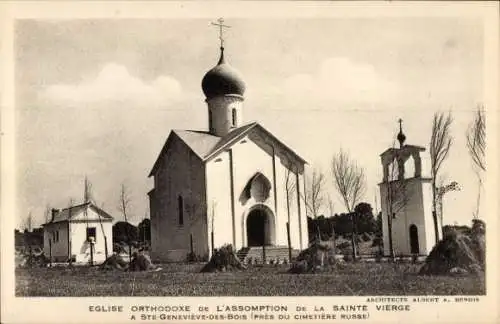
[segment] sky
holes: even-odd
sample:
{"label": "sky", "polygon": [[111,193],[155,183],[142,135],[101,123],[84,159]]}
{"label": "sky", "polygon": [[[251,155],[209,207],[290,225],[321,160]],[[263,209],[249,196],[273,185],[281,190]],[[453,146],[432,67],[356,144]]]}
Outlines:
{"label": "sky", "polygon": [[[231,28],[225,33],[226,60],[242,73],[247,86],[244,107],[244,120],[259,122],[308,161],[308,170],[319,169],[326,174],[326,193],[333,199],[335,213],[346,211],[332,186],[331,164],[332,156],[342,148],[366,171],[367,189],[363,200],[379,208],[378,184],[383,176],[379,154],[393,145],[399,127],[397,121],[401,117],[408,144],[429,147],[433,113],[438,111],[451,112],[454,119],[451,130],[454,141],[448,158],[442,166],[440,182],[458,181],[462,191],[447,193],[444,202],[444,223],[470,224],[476,201],[477,182],[465,144],[465,131],[478,104],[483,103],[483,27],[480,19],[468,18],[385,18],[245,19],[226,19]],[[168,19],[160,20],[102,19],[98,20],[17,20],[15,27],[16,166],[18,227],[22,227],[31,212],[35,226],[43,223],[46,207],[65,208],[72,202],[83,202],[85,175],[91,183],[94,200],[117,220],[123,220],[117,207],[121,184],[129,190],[131,222],[137,223],[148,214],[147,192],[152,189],[152,179],[147,177],[171,129],[208,129],[207,108],[201,88],[202,76],[218,62],[218,34],[208,19]]]}

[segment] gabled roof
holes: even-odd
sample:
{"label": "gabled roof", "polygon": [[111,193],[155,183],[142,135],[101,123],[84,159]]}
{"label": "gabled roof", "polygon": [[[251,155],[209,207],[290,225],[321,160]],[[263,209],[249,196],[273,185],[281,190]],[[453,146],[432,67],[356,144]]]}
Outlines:
{"label": "gabled roof", "polygon": [[65,221],[69,221],[73,219],[78,215],[82,213],[85,209],[90,208],[94,210],[103,220],[113,220],[113,217],[107,213],[103,210],[96,206],[92,202],[89,202],[73,206],[60,210],[53,215],[51,221],[46,224],[61,222]]}
{"label": "gabled roof", "polygon": [[193,152],[201,159],[203,160],[206,155],[214,148],[221,139],[220,137],[212,135],[207,132],[200,131],[186,130],[172,130],[184,143],[188,145]]}
{"label": "gabled roof", "polygon": [[201,161],[206,161],[220,152],[226,149],[246,135],[253,129],[260,131],[283,147],[302,163],[308,163],[291,149],[263,127],[258,122],[251,122],[251,123],[244,125],[233,130],[223,137],[216,136],[204,131],[184,130],[172,130],[163,147],[149,175],[152,176],[158,167],[159,163],[169,144],[173,135],[174,135],[181,139],[196,155]]}
{"label": "gabled roof", "polygon": [[405,145],[401,148],[400,148],[392,147],[394,148],[389,148],[382,153],[381,152],[380,156],[384,156],[390,154],[394,154],[397,152],[402,151],[413,150],[422,152],[426,150],[425,147],[413,145]]}

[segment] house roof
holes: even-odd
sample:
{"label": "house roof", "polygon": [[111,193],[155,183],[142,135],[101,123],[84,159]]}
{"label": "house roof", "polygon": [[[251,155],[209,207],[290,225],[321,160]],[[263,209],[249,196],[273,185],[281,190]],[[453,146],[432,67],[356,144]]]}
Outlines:
{"label": "house roof", "polygon": [[301,162],[306,164],[306,161],[262,126],[256,122],[251,122],[251,123],[244,125],[233,130],[223,137],[216,136],[204,131],[184,130],[172,130],[159,155],[149,175],[152,176],[158,167],[160,160],[167,148],[169,140],[173,134],[177,135],[201,160],[205,161],[216,155],[220,152],[229,147],[254,129],[264,132],[270,138],[281,145]]}
{"label": "house roof", "polygon": [[83,204],[73,206],[60,210],[53,215],[51,221],[46,224],[66,221],[70,221],[80,214],[85,210],[89,208],[93,209],[103,220],[113,220],[113,217],[106,212],[100,208],[96,206],[92,202],[88,202]]}

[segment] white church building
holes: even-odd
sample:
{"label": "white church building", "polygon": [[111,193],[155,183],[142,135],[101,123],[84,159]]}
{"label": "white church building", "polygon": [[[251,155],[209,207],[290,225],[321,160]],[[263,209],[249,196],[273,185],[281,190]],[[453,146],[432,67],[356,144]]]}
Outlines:
{"label": "white church building", "polygon": [[202,81],[202,87],[208,108],[208,131],[196,130],[172,130],[169,135],[149,175],[154,178],[154,187],[149,193],[151,216],[151,258],[157,261],[184,261],[191,250],[199,257],[210,257],[212,249],[231,243],[236,251],[244,248],[259,247],[287,247],[287,223],[289,223],[291,245],[293,249],[305,249],[308,245],[308,234],[305,204],[304,168],[306,161],[257,122],[243,123],[245,83],[239,73],[227,63],[224,57],[224,48],[221,43],[220,58],[217,65],[206,73]]}
{"label": "white church building", "polygon": [[423,153],[426,148],[418,146],[404,144],[406,137],[403,133],[400,124],[400,131],[397,138],[400,144],[400,148],[390,148],[381,154],[381,159],[383,170],[383,181],[379,184],[381,201],[384,256],[391,256],[391,244],[394,251],[395,256],[428,255],[436,243],[436,227],[438,241],[442,236],[442,226],[440,217],[436,217],[436,225],[432,211],[432,179],[430,173],[429,157]]}

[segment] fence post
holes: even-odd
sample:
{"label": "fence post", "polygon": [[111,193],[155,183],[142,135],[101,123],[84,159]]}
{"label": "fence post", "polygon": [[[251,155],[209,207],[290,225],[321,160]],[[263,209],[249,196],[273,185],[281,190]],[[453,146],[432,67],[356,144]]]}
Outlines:
{"label": "fence post", "polygon": [[194,235],[190,234],[190,252],[192,256],[194,255],[193,242],[193,236]]}
{"label": "fence post", "polygon": [[49,265],[51,268],[52,264],[52,242],[50,238],[49,239]]}
{"label": "fence post", "polygon": [[90,265],[92,266],[94,265],[93,254],[94,253],[93,248],[94,248],[92,240],[90,240]]}
{"label": "fence post", "polygon": [[211,254],[213,257],[214,253],[214,233],[215,232],[211,231]]}

